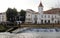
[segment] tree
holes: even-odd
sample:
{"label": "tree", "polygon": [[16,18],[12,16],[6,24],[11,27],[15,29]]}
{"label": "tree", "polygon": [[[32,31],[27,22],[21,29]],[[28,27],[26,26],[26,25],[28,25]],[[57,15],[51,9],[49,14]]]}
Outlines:
{"label": "tree", "polygon": [[13,16],[14,20],[13,18],[14,22],[16,19],[15,19],[18,14],[17,10],[14,8],[13,11]]}
{"label": "tree", "polygon": [[20,13],[20,18],[21,16],[20,20],[22,21],[26,21],[25,20],[26,11],[22,10],[18,13]]}
{"label": "tree", "polygon": [[16,9],[14,7],[13,12],[14,14],[12,15],[17,16],[17,14],[18,14]]}
{"label": "tree", "polygon": [[17,11],[14,7],[14,9],[8,8],[6,12],[7,20],[7,21],[14,22],[15,20],[15,16],[17,15]]}

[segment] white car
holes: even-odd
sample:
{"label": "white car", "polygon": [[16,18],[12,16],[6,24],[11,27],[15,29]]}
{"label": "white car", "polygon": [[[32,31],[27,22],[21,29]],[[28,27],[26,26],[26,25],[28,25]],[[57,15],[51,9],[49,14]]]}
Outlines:
{"label": "white car", "polygon": [[22,21],[16,21],[18,25],[20,23],[21,25]]}

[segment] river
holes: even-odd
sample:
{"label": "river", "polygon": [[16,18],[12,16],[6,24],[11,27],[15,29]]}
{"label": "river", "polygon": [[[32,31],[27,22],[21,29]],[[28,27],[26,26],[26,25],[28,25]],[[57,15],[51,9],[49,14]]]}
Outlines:
{"label": "river", "polygon": [[60,29],[48,29],[36,28],[28,28],[30,29],[26,29],[19,31],[21,30],[17,31],[19,29],[15,30],[16,31],[18,32],[16,33],[3,32],[0,33],[0,38],[60,38]]}

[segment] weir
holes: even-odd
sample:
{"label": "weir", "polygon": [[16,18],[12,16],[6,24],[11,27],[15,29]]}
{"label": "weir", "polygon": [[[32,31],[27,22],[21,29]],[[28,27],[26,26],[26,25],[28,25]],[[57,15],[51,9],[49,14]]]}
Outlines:
{"label": "weir", "polygon": [[0,34],[0,38],[60,38],[60,29],[48,29],[36,28],[23,28],[19,29],[19,28],[14,31],[12,32],[14,33],[5,32],[1,32]]}

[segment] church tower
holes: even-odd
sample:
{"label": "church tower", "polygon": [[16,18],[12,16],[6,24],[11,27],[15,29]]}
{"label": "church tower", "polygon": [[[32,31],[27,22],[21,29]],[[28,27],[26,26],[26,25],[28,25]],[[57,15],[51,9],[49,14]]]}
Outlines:
{"label": "church tower", "polygon": [[38,7],[38,12],[41,14],[43,14],[43,6],[41,1]]}
{"label": "church tower", "polygon": [[38,7],[38,12],[39,14],[37,16],[37,24],[41,24],[41,19],[40,19],[43,14],[43,6],[41,1]]}

